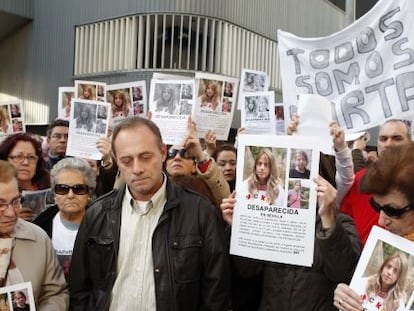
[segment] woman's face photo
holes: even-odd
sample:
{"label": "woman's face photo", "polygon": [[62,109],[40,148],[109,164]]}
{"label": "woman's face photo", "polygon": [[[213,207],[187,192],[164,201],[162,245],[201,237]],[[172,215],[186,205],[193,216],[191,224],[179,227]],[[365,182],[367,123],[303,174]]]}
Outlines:
{"label": "woman's face photo", "polygon": [[307,162],[306,160],[302,155],[298,154],[297,156],[296,154],[295,161],[295,165],[297,169],[302,171],[306,168],[307,164]]}
{"label": "woman's face photo", "polygon": [[85,88],[83,92],[83,96],[86,98],[89,98],[91,95],[88,88]]}
{"label": "woman's face photo", "polygon": [[302,185],[298,182],[296,182],[294,186],[294,190],[297,192],[300,190],[301,186]]}
{"label": "woman's face photo", "polygon": [[206,95],[209,97],[213,97],[214,95],[214,87],[210,84],[209,84],[206,89]]}
{"label": "woman's face photo", "polygon": [[232,85],[230,83],[226,83],[225,86],[225,92],[227,93],[231,93],[232,91]]}
{"label": "woman's face photo", "polygon": [[139,97],[141,96],[141,89],[138,87],[134,87],[133,90],[134,97],[138,98]]}
{"label": "woman's face photo", "polygon": [[255,103],[253,99],[249,101],[248,106],[248,110],[250,111],[254,111],[255,109]]}
{"label": "woman's face photo", "polygon": [[257,178],[259,179],[260,183],[266,183],[267,180],[270,174],[270,171],[269,162],[267,158],[263,153],[258,159],[255,167]]}
{"label": "woman's face photo", "polygon": [[183,89],[182,96],[185,97],[191,97],[192,95],[192,91],[190,86],[188,85],[183,85]]}
{"label": "woman's face photo", "polygon": [[12,114],[18,114],[19,112],[19,110],[17,105],[13,105],[12,104],[11,109]]}
{"label": "woman's face photo", "polygon": [[81,107],[80,114],[81,118],[83,119],[87,119],[89,115],[89,111],[88,111],[87,107]]}
{"label": "woman's face photo", "polygon": [[114,98],[115,107],[116,105],[118,108],[122,107],[122,104],[123,102],[121,94],[116,94]]}
{"label": "woman's face photo", "polygon": [[400,262],[398,258],[393,258],[385,264],[381,272],[382,290],[389,290],[397,281],[399,277],[401,267],[400,266]]}
{"label": "woman's face photo", "polygon": [[162,99],[165,101],[169,101],[171,98],[171,92],[167,89],[163,91],[162,94]]}

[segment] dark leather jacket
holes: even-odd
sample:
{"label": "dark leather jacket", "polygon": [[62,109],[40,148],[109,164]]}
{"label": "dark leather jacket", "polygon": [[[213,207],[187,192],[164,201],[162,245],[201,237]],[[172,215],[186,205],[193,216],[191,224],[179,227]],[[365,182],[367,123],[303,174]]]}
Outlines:
{"label": "dark leather jacket", "polygon": [[[178,185],[173,184],[167,180],[167,200],[152,238],[152,247],[157,311],[206,310],[226,310],[228,305],[229,287],[229,266],[223,226],[220,216],[211,203],[204,198]],[[72,257],[70,276],[70,310],[109,310],[111,293],[117,274],[116,270],[119,245],[121,218],[121,209],[125,186],[118,191],[113,191],[97,199],[88,209],[79,230]]]}

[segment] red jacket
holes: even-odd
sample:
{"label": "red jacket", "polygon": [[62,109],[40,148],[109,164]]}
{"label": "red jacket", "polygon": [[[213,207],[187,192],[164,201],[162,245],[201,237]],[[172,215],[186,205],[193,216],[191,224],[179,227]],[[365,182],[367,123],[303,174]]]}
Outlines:
{"label": "red jacket", "polygon": [[361,238],[362,243],[365,244],[368,236],[373,225],[378,225],[379,213],[375,212],[371,206],[368,200],[373,196],[370,194],[364,194],[359,192],[359,183],[366,171],[366,168],[362,169],[355,174],[355,178],[354,183],[348,193],[343,200],[341,206],[340,211],[351,216],[354,220],[357,230]]}

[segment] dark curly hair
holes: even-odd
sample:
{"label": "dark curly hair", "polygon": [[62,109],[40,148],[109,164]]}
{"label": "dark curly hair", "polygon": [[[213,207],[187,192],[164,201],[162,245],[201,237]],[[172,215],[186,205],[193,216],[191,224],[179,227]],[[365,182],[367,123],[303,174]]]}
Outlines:
{"label": "dark curly hair", "polygon": [[42,156],[42,150],[40,141],[30,134],[26,133],[16,133],[5,138],[0,145],[0,159],[8,161],[8,157],[13,149],[19,141],[23,141],[31,143],[35,150],[35,153],[38,158],[35,174],[31,182],[36,185],[39,190],[46,189],[50,187],[50,177],[48,172],[45,167],[45,162]]}

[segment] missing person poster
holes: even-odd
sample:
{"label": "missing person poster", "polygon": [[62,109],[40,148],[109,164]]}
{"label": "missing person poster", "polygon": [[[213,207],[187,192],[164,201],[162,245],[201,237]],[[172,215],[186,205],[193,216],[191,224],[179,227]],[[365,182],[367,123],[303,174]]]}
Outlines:
{"label": "missing person poster", "polygon": [[100,160],[102,155],[97,148],[96,145],[97,140],[108,136],[108,127],[111,116],[110,104],[103,102],[78,99],[74,99],[71,109],[71,115],[69,127],[68,140],[66,155],[90,159]]}
{"label": "missing person poster", "polygon": [[[243,134],[239,136],[236,187],[236,204],[234,208],[230,253],[234,255],[275,262],[307,266],[311,266],[313,261],[314,239],[316,208],[316,196],[315,185],[311,178],[318,175],[319,161],[319,150],[314,149],[317,144],[317,137],[311,137],[264,135],[253,135]],[[299,156],[304,157],[308,161],[301,161],[301,168],[295,160]]]}
{"label": "missing person poster", "polygon": [[227,140],[230,130],[236,105],[239,80],[234,78],[218,75],[202,73],[196,73],[196,92],[197,96],[196,100],[194,121],[197,123],[197,131],[200,138],[203,138],[208,130],[213,130],[216,134],[217,140]]}
{"label": "missing person poster", "polygon": [[350,285],[362,298],[364,310],[369,311],[387,310],[392,311],[413,310],[414,306],[414,242],[385,230],[379,227],[374,226],[371,231],[360,258]]}
{"label": "missing person poster", "polygon": [[23,105],[22,101],[18,99],[12,100],[0,101],[0,140],[4,136],[21,132],[25,132],[25,126]]}
{"label": "missing person poster", "polygon": [[151,83],[149,101],[149,109],[152,114],[152,120],[160,129],[164,143],[174,145],[181,145],[183,144],[188,133],[188,118],[192,115],[194,107],[194,80],[172,80],[152,79]]}
{"label": "missing person poster", "polygon": [[34,296],[31,282],[26,282],[8,286],[0,287],[0,310],[10,310],[14,311],[21,310],[32,311],[36,311]]}

